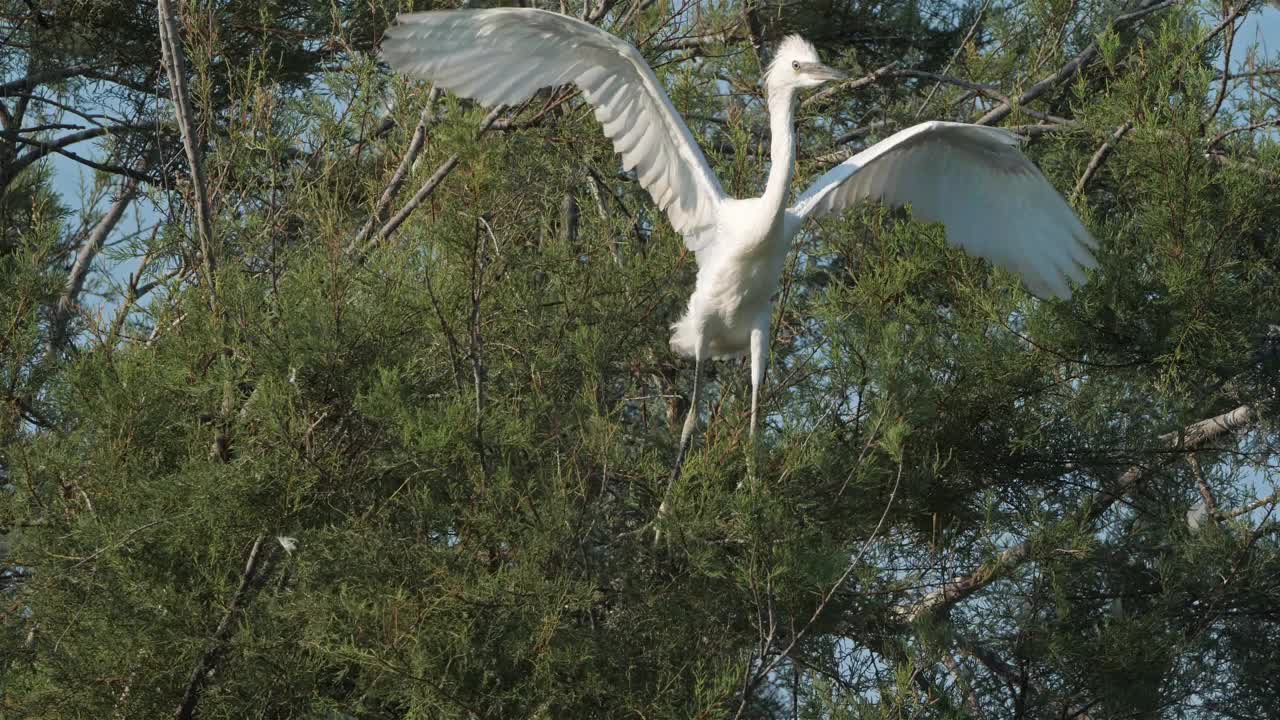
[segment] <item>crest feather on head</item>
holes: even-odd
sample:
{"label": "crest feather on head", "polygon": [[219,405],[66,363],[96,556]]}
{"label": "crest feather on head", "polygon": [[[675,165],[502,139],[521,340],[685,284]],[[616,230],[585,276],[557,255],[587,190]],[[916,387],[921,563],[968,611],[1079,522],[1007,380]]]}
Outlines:
{"label": "crest feather on head", "polygon": [[790,69],[791,63],[796,60],[803,62],[817,62],[819,58],[815,47],[799,35],[793,34],[783,38],[776,48],[774,56],[767,69],[765,75],[766,82],[778,71]]}

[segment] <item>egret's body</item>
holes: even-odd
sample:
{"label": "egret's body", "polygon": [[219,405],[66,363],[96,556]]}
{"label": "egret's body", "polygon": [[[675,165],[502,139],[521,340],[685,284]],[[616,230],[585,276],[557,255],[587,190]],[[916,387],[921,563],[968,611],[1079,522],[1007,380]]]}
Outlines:
{"label": "egret's body", "polygon": [[934,121],[908,128],[854,156],[822,176],[790,208],[787,204],[795,161],[794,111],[798,92],[844,76],[819,62],[815,49],[795,35],[781,42],[765,78],[771,133],[770,171],[760,198],[727,198],[694,139],[635,47],[585,22],[546,11],[521,9],[408,13],[387,34],[382,53],[394,68],[488,105],[518,103],[544,87],[569,83],[579,86],[618,152],[696,255],[699,273],[685,315],[673,325],[672,349],[695,360],[695,377],[674,474],[678,474],[697,419],[700,370],[707,359],[750,355],[752,387],[751,431],[754,436],[759,390],[765,369],[772,302],[792,240],[807,218],[842,210],[866,200],[912,206],[916,217],[942,223],[954,244],[1016,272],[1036,295],[1070,296],[1067,280],[1084,281],[1083,267],[1094,267],[1092,238],[1060,196],[1017,147],[1017,137],[1001,129]]}

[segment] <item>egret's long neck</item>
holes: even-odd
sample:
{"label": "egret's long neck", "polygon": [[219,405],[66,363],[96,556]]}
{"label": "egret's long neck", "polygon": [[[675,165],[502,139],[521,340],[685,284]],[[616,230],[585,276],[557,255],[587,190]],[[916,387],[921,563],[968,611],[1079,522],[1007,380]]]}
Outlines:
{"label": "egret's long neck", "polygon": [[784,209],[794,170],[795,154],[795,135],[793,121],[793,112],[794,90],[787,88],[768,95],[771,135],[771,163],[763,198],[765,205],[777,214]]}

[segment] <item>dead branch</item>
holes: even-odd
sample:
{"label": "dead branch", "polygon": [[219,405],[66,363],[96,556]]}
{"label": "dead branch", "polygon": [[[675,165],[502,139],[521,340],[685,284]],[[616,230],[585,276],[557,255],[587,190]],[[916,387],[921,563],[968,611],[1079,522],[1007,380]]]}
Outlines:
{"label": "dead branch", "polygon": [[770,58],[767,45],[764,38],[763,26],[761,22],[754,1],[743,2],[743,13],[746,24],[751,45],[756,58],[759,70],[763,72],[767,66]]}
{"label": "dead branch", "polygon": [[732,44],[749,38],[737,29],[727,31],[707,33],[703,35],[678,37],[667,40],[659,44],[653,51],[659,53],[668,52],[673,50],[700,49]]}
{"label": "dead branch", "polygon": [[1236,518],[1268,505],[1276,504],[1280,497],[1280,493],[1274,493],[1266,497],[1261,498],[1244,506],[1228,512],[1218,512],[1213,516],[1220,520],[1226,520]]}
{"label": "dead branch", "polygon": [[1225,15],[1218,25],[1196,44],[1195,49],[1197,51],[1203,48],[1211,42],[1221,33],[1229,27],[1234,26],[1236,20],[1253,4],[1251,0],[1242,0],[1239,4],[1234,7],[1230,12]]}
{"label": "dead branch", "polygon": [[814,94],[800,103],[799,107],[803,109],[822,102],[841,92],[853,90],[872,84],[890,75],[899,63],[891,62],[859,78],[841,83]]}
{"label": "dead branch", "polygon": [[1211,152],[1215,147],[1228,138],[1236,134],[1255,131],[1266,128],[1280,127],[1280,119],[1275,118],[1264,121],[1250,124],[1245,126],[1234,127],[1223,131],[1214,137],[1208,144],[1208,148]]}
{"label": "dead branch", "polygon": [[1187,455],[1188,461],[1195,475],[1198,489],[1205,506],[1206,513],[1211,517],[1216,519],[1218,512],[1216,499],[1209,485],[1206,477],[1196,453],[1192,452]]}
{"label": "dead branch", "polygon": [[[127,132],[152,131],[153,127],[125,123],[109,126],[101,126],[83,129],[51,140],[44,140],[33,138],[13,137],[16,143],[32,148],[16,158],[6,170],[9,177],[13,177],[34,163],[52,154],[59,153],[71,145],[108,135]],[[20,132],[34,132],[43,128],[23,128]]]}

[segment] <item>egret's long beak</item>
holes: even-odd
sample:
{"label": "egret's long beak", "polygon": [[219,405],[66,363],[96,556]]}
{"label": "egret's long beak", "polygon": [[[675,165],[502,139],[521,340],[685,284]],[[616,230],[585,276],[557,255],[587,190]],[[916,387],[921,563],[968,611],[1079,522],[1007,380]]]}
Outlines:
{"label": "egret's long beak", "polygon": [[823,81],[835,81],[847,79],[847,74],[841,71],[821,63],[801,63],[801,71],[810,77]]}

